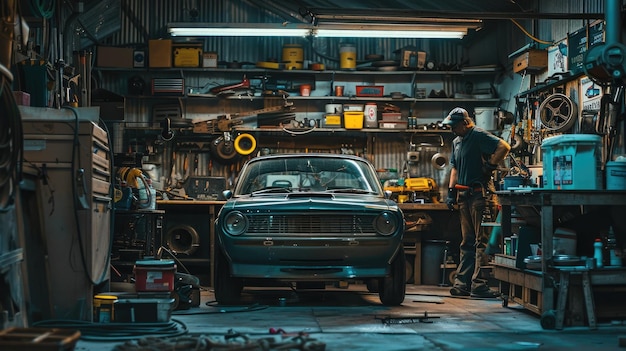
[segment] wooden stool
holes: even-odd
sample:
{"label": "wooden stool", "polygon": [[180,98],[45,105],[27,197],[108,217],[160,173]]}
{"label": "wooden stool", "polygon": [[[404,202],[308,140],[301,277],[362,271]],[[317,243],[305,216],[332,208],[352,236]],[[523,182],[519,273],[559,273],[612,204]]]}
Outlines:
{"label": "wooden stool", "polygon": [[573,274],[580,274],[582,277],[582,286],[584,297],[587,316],[590,329],[597,329],[595,314],[595,309],[589,274],[589,270],[585,268],[573,268],[569,269],[565,267],[559,267],[560,274],[559,291],[557,305],[555,329],[559,330],[563,329],[564,319],[570,281],[570,276]]}

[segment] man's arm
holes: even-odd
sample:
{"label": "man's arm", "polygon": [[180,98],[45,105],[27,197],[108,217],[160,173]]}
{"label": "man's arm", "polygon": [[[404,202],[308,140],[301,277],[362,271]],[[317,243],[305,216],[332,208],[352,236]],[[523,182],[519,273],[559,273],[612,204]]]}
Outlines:
{"label": "man's arm", "polygon": [[457,183],[458,177],[457,171],[456,168],[452,167],[450,172],[449,187],[450,188],[454,188]]}
{"label": "man's arm", "polygon": [[489,158],[488,163],[492,165],[497,165],[505,159],[505,158],[508,154],[511,148],[509,144],[505,141],[501,139],[500,139],[495,151],[494,152]]}

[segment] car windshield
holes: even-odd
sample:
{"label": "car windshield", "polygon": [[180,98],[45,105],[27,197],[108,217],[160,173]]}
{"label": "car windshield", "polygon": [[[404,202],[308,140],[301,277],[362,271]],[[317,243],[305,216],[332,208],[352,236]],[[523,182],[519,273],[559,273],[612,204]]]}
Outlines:
{"label": "car windshield", "polygon": [[368,194],[381,194],[381,189],[373,168],[366,162],[353,159],[325,157],[298,157],[288,158],[282,158],[268,159],[250,162],[242,171],[235,189],[235,195],[244,195],[249,194],[256,195],[276,193],[309,192],[322,192]]}

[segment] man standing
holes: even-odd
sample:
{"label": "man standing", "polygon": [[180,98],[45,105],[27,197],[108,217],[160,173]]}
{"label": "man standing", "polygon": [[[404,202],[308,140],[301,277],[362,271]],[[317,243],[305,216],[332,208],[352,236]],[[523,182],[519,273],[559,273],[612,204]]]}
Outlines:
{"label": "man standing", "polygon": [[442,124],[449,125],[456,137],[453,141],[450,163],[452,167],[450,175],[448,194],[446,201],[449,208],[453,210],[455,203],[459,205],[462,240],[460,246],[460,260],[456,273],[454,284],[450,291],[452,296],[468,296],[485,298],[498,296],[498,293],[490,290],[486,280],[481,278],[481,266],[488,264],[488,257],[485,252],[489,239],[489,235],[485,227],[481,226],[483,214],[488,213],[495,214],[497,202],[492,176],[498,164],[504,160],[510,150],[510,145],[500,138],[481,128],[477,128],[465,109],[458,107],[452,110],[444,120]]}

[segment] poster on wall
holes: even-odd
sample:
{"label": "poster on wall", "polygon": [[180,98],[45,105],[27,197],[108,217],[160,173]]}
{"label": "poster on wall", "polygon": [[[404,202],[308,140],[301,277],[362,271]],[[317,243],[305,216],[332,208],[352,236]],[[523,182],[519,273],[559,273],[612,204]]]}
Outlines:
{"label": "poster on wall", "polygon": [[580,83],[580,90],[582,94],[581,100],[582,106],[583,111],[599,111],[601,106],[602,92],[602,88],[591,79],[585,76],[581,78]]}
{"label": "poster on wall", "polygon": [[563,73],[568,71],[567,50],[567,42],[565,39],[548,48],[548,71],[547,76],[550,77],[554,75],[554,74]]}
{"label": "poster on wall", "polygon": [[592,46],[604,43],[605,39],[604,37],[605,31],[605,24],[603,20],[599,20],[594,22],[589,25],[588,36],[588,47],[591,48]]}
{"label": "poster on wall", "polygon": [[599,118],[602,101],[603,91],[602,87],[594,82],[593,80],[586,76],[583,76],[580,80],[580,98],[582,110],[580,115],[579,128],[580,133],[587,134],[593,134],[598,133],[598,127],[597,122]]}
{"label": "poster on wall", "polygon": [[587,50],[588,39],[587,34],[587,26],[572,33],[568,34],[568,67],[572,74],[575,74],[583,71],[584,60],[584,56]]}

